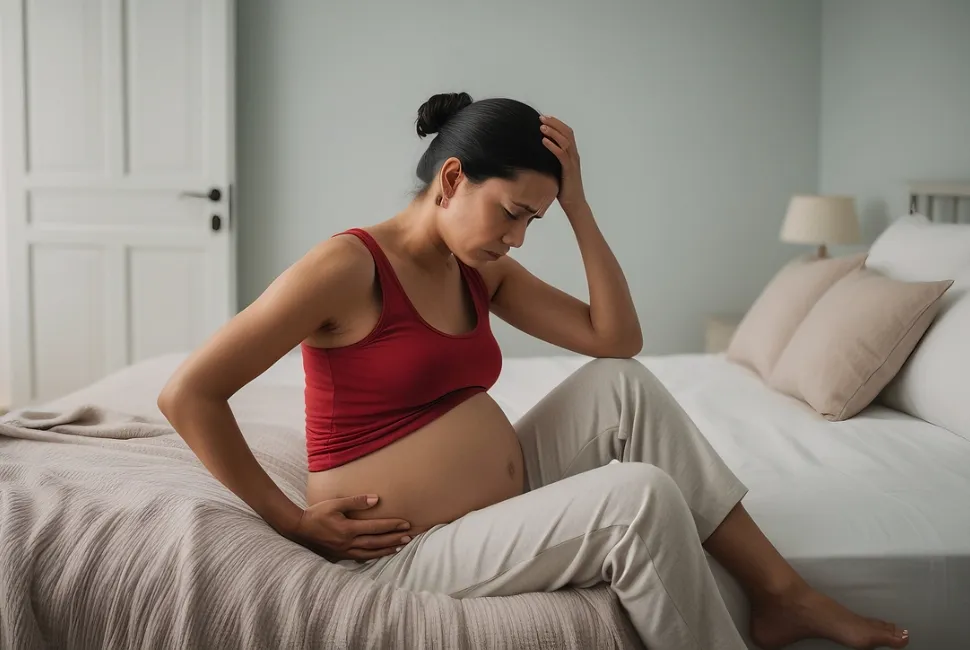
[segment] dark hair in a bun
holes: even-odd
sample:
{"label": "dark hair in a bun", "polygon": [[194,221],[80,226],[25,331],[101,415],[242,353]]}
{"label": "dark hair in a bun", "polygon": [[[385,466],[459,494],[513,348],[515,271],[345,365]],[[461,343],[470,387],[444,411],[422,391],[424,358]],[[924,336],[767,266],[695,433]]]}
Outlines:
{"label": "dark hair in a bun", "polygon": [[416,130],[419,137],[423,137],[438,132],[444,124],[462,109],[474,102],[467,92],[437,94],[428,99],[419,109],[416,124]]}
{"label": "dark hair in a bun", "polygon": [[445,160],[454,156],[461,161],[463,173],[471,182],[480,182],[493,177],[512,179],[521,171],[530,170],[551,176],[558,182],[561,178],[561,164],[554,154],[542,144],[540,113],[530,106],[514,99],[494,98],[475,101],[466,92],[435,94],[419,108],[415,129],[420,137],[437,133],[417,164],[416,175],[424,183],[418,194],[425,192]]}

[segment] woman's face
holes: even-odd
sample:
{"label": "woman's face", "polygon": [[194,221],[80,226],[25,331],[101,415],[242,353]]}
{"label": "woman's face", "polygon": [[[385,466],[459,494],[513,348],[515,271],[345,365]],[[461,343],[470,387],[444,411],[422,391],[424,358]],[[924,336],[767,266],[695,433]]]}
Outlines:
{"label": "woman's face", "polygon": [[558,182],[551,177],[532,171],[522,171],[512,180],[492,178],[480,184],[471,183],[460,172],[460,166],[453,165],[451,159],[441,168],[443,195],[448,197],[447,202],[438,208],[439,231],[450,251],[464,263],[473,267],[480,267],[501,257],[511,248],[517,248],[523,245],[527,228],[535,218],[542,218],[558,195]]}

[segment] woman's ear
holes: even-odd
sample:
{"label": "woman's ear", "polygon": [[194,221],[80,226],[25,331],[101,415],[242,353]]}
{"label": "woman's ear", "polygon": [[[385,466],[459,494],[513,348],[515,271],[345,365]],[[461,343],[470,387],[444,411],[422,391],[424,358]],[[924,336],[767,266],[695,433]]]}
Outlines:
{"label": "woman's ear", "polygon": [[439,172],[439,196],[435,203],[443,207],[447,207],[449,199],[454,197],[460,184],[464,178],[461,167],[461,163],[456,157],[450,157],[442,165]]}

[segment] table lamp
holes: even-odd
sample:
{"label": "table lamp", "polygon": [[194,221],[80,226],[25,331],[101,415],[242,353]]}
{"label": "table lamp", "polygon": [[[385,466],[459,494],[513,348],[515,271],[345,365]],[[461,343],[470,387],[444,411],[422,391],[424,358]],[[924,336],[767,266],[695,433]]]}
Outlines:
{"label": "table lamp", "polygon": [[860,230],[853,197],[841,196],[796,195],[790,201],[780,234],[780,238],[783,242],[805,244],[818,244],[818,258],[824,258],[828,255],[827,244],[854,244],[860,242]]}

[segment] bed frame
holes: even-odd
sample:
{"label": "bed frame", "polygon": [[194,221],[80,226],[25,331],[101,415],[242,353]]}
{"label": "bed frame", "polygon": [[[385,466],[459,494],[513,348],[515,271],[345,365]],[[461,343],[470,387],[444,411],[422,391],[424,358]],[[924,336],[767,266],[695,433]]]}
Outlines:
{"label": "bed frame", "polygon": [[[909,184],[909,196],[910,214],[919,213],[924,215],[932,221],[951,223],[961,223],[961,200],[970,204],[970,183],[955,183],[918,182]],[[950,202],[949,219],[944,219],[942,214],[934,214],[934,209],[938,201]],[[922,198],[923,209],[920,209],[920,202]]]}

